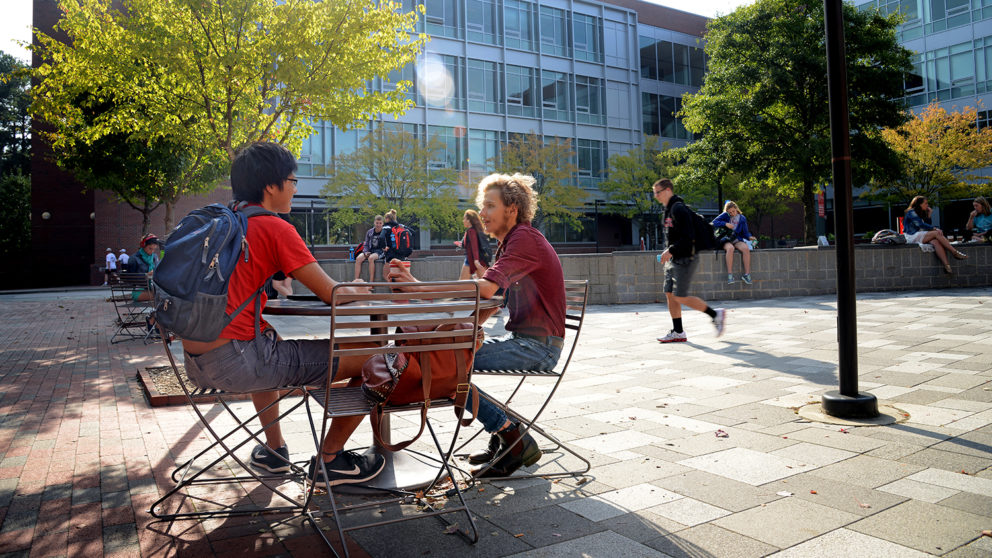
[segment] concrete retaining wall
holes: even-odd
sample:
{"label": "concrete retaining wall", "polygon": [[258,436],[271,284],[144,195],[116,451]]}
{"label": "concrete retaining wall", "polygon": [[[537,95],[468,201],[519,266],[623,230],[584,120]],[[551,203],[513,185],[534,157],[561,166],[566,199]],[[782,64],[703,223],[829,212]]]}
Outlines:
{"label": "concrete retaining wall", "polygon": [[[728,286],[723,251],[703,254],[693,282],[692,294],[708,300],[753,299],[824,294],[836,292],[836,250],[832,247],[801,247],[792,249],[776,249],[758,250],[752,253],[752,286],[744,285],[740,280]],[[954,275],[946,275],[934,253],[923,253],[917,245],[895,246],[858,245],[855,250],[856,283],[858,292],[913,290],[935,288],[986,287],[992,285],[992,244],[961,246],[970,257],[964,261],[951,260]],[[566,279],[589,279],[591,284],[591,302],[595,304],[619,304],[663,302],[663,266],[655,261],[659,252],[617,252],[606,254],[560,255]],[[415,276],[422,280],[455,279],[458,275],[464,258],[439,256],[416,259],[412,263]],[[334,279],[351,280],[354,272],[354,263],[343,260],[327,260],[321,264]],[[738,278],[742,267],[738,253],[733,267]],[[367,263],[363,268],[363,276],[367,277]],[[297,290],[303,287],[295,283]]]}

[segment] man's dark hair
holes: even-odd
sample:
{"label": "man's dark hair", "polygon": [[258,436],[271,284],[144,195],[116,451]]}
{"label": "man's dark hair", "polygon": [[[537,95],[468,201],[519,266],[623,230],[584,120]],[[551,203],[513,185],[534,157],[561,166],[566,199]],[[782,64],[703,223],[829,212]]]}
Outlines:
{"label": "man's dark hair", "polygon": [[661,178],[655,182],[652,186],[652,190],[659,188],[662,190],[667,189],[672,189],[674,193],[674,186],[671,180],[667,178]]}
{"label": "man's dark hair", "polygon": [[237,154],[231,168],[231,184],[234,200],[253,203],[262,203],[266,185],[274,184],[282,191],[284,181],[297,170],[297,164],[294,156],[282,145],[269,142],[257,142],[242,148]]}

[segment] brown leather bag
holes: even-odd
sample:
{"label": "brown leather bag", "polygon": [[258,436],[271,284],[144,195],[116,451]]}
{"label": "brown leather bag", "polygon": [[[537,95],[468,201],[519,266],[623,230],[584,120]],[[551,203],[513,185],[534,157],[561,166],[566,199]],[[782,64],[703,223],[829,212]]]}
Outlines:
{"label": "brown leather bag", "polygon": [[[370,418],[376,442],[381,446],[391,451],[398,451],[405,448],[420,437],[426,424],[426,417],[432,399],[454,399],[454,411],[463,426],[469,426],[475,415],[463,418],[466,400],[471,391],[473,399],[473,409],[478,409],[478,393],[469,383],[472,352],[466,349],[405,353],[390,353],[372,356],[364,363],[362,373],[364,394],[374,405],[370,412]],[[399,405],[424,402],[421,408],[421,422],[419,431],[411,440],[394,444],[384,443],[381,434],[381,426],[385,404]],[[435,327],[427,325],[399,328],[405,333],[459,329],[471,329],[471,324],[448,325]],[[409,341],[408,345],[453,343],[456,339],[452,337],[440,337],[425,340]],[[476,350],[481,344],[483,334],[481,328],[476,333]]]}

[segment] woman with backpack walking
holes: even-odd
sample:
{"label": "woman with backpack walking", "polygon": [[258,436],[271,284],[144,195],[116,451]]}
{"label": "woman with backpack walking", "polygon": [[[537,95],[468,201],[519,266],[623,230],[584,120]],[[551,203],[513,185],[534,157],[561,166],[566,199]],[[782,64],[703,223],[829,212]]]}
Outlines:
{"label": "woman with backpack walking", "polygon": [[476,265],[477,261],[482,264],[483,269],[490,267],[492,255],[488,237],[484,231],[481,221],[477,212],[470,209],[465,211],[463,218],[463,225],[466,230],[462,240],[455,244],[465,249],[466,255],[465,262],[462,267],[459,279],[464,280],[475,277],[478,269]]}
{"label": "woman with backpack walking", "polygon": [[733,284],[735,281],[733,273],[734,253],[735,249],[741,253],[744,272],[741,277],[742,281],[748,285],[752,284],[750,273],[750,245],[748,241],[756,239],[749,230],[746,219],[740,211],[735,202],[728,200],[725,204],[723,213],[717,216],[712,222],[717,240],[717,246],[726,251],[726,264],[728,276],[728,284]]}

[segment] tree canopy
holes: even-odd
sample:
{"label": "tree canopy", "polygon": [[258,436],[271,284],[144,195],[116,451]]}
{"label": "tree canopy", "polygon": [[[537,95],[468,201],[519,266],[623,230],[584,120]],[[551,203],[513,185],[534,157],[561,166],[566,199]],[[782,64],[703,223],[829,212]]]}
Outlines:
{"label": "tree canopy", "polygon": [[525,135],[518,135],[501,146],[500,156],[490,161],[496,172],[509,174],[518,173],[530,175],[535,178],[535,189],[539,197],[538,210],[533,223],[538,228],[546,220],[553,223],[565,223],[571,226],[578,226],[582,215],[582,207],[588,193],[573,183],[578,170],[575,160],[576,155],[569,139],[553,138],[543,138],[532,132]]}
{"label": "tree canopy", "polygon": [[40,83],[36,91],[35,114],[54,124],[77,121],[84,117],[72,101],[84,91],[113,91],[135,102],[119,102],[77,139],[90,141],[109,133],[125,131],[143,138],[188,137],[224,151],[231,160],[241,146],[260,140],[276,141],[297,149],[302,138],[312,135],[311,121],[326,120],[341,128],[352,127],[379,113],[401,114],[411,104],[404,96],[409,83],[402,83],[383,93],[369,88],[370,82],[412,62],[427,38],[414,34],[417,12],[401,13],[401,3],[385,0],[338,0],[330,3],[307,0],[230,0],[225,2],[124,0],[118,10],[110,0],[59,0],[63,16],[56,28],[67,35],[68,43],[40,33],[44,63],[35,71]]}
{"label": "tree canopy", "polygon": [[362,138],[362,144],[354,152],[336,157],[334,173],[321,193],[328,199],[328,206],[336,209],[329,216],[336,227],[343,228],[364,223],[371,224],[374,216],[396,208],[401,222],[413,225],[423,222],[436,230],[450,229],[460,222],[459,202],[456,184],[459,175],[450,168],[436,168],[435,162],[443,159],[444,145],[436,137],[425,141],[404,130],[391,130],[380,126]]}
{"label": "tree canopy", "polygon": [[976,172],[992,163],[992,128],[976,129],[977,108],[967,107],[960,111],[948,112],[935,101],[918,114],[910,114],[909,120],[901,126],[882,130],[882,136],[892,150],[898,154],[903,170],[895,179],[874,181],[864,195],[873,198],[902,203],[917,195],[922,195],[932,200],[976,197],[992,193],[992,177]]}
{"label": "tree canopy", "polygon": [[27,176],[30,172],[30,119],[28,113],[28,107],[30,103],[29,78],[26,67],[14,57],[6,53],[0,52],[0,176],[17,173]]}
{"label": "tree canopy", "polygon": [[[831,156],[823,4],[813,0],[762,0],[710,21],[706,37],[707,75],[699,93],[686,95],[682,113],[685,126],[705,138],[684,148],[684,178],[697,184],[710,178],[714,185],[729,174],[737,174],[754,185],[774,186],[768,195],[800,198],[804,207],[806,241],[815,239],[815,189],[831,179]],[[903,93],[903,74],[911,69],[909,52],[895,41],[896,15],[886,17],[875,11],[858,11],[852,4],[843,4],[848,78],[852,161],[855,183],[865,183],[871,177],[894,172],[898,164],[878,132],[881,127],[899,126],[905,119],[898,101]]]}

